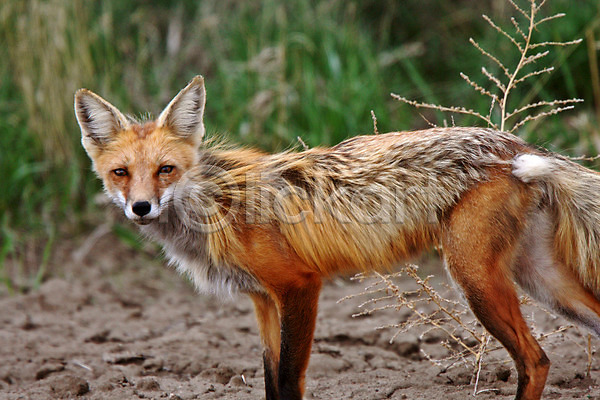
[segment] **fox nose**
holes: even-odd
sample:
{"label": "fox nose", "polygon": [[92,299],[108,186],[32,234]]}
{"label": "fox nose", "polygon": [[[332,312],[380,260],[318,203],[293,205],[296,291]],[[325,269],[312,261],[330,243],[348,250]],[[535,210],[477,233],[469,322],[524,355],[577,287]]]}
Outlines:
{"label": "fox nose", "polygon": [[147,214],[151,211],[151,205],[149,202],[145,201],[138,201],[140,202],[135,202],[132,206],[132,211],[137,215],[141,217],[145,216]]}

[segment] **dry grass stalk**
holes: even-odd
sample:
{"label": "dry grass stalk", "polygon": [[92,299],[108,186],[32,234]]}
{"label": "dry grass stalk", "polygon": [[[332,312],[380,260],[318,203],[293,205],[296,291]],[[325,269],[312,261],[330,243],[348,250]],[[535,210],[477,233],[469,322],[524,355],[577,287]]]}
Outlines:
{"label": "dry grass stalk", "polygon": [[[386,275],[378,273],[371,275],[359,274],[352,279],[362,281],[376,279],[364,291],[345,297],[341,301],[360,296],[366,296],[370,298],[358,306],[365,310],[352,316],[355,317],[367,315],[387,309],[399,310],[405,308],[411,311],[411,316],[405,320],[398,323],[381,326],[376,329],[387,329],[392,328],[396,330],[389,342],[393,342],[397,336],[417,327],[423,327],[420,339],[436,329],[442,332],[455,344],[459,346],[459,351],[453,349],[449,341],[441,344],[452,351],[452,357],[445,360],[437,360],[424,353],[425,357],[433,363],[443,367],[444,361],[466,360],[468,356],[479,357],[479,352],[483,344],[487,341],[488,335],[484,329],[480,327],[471,315],[467,306],[440,294],[432,285],[430,281],[433,276],[429,276],[423,279],[417,273],[418,269],[417,265],[407,264],[395,273]],[[413,290],[402,290],[395,282],[403,276],[410,277],[417,287]],[[425,310],[433,305],[433,311]]]}
{"label": "dry grass stalk", "polygon": [[487,122],[489,126],[494,126],[494,125],[489,117],[486,117],[475,111],[471,109],[466,109],[463,107],[457,107],[453,106],[447,107],[434,104],[425,103],[407,99],[407,98],[392,93],[391,96],[396,99],[403,102],[413,106],[416,108],[422,108],[435,109],[446,112],[459,113],[461,114],[472,115],[482,119]]}
{"label": "dry grass stalk", "polygon": [[309,149],[309,146],[304,142],[300,136],[297,136],[297,139],[299,143],[300,143],[303,148],[304,152],[305,151]]}
{"label": "dry grass stalk", "polygon": [[373,110],[371,110],[371,115],[373,122],[373,130],[375,135],[378,135],[379,133],[377,125],[377,119],[375,114]]}
{"label": "dry grass stalk", "polygon": [[[435,331],[441,333],[444,338],[439,344],[447,350],[447,355],[441,358],[430,355],[421,347],[421,355],[444,372],[456,366],[462,366],[472,369],[472,381],[475,395],[495,389],[479,389],[481,371],[488,365],[509,363],[510,359],[503,346],[492,337],[478,322],[463,302],[451,299],[452,291],[448,287],[448,293],[443,294],[436,290],[430,282],[433,276],[422,278],[418,275],[418,265],[407,264],[397,272],[390,274],[357,274],[352,280],[369,283],[362,292],[344,297],[340,301],[363,297],[369,298],[358,306],[362,311],[353,315],[355,317],[370,315],[385,310],[410,310],[410,316],[402,321],[376,327],[377,330],[390,329],[396,330],[390,339],[390,344],[400,335],[409,331],[420,330],[419,340],[423,341]],[[521,303],[525,308],[524,313],[535,337],[541,344],[551,341],[550,346],[560,347],[563,341],[568,340],[588,354],[586,371],[591,371],[593,349],[589,335],[582,335],[576,326],[568,324],[558,326],[550,332],[541,333],[535,322],[543,313],[555,318],[553,314],[538,305],[526,296],[521,296]],[[585,344],[579,343],[585,339]]]}
{"label": "dry grass stalk", "polygon": [[[497,76],[482,66],[482,73],[491,84],[492,88],[487,88],[477,82],[464,73],[460,73],[461,77],[480,94],[489,98],[491,105],[487,115],[464,107],[444,106],[415,101],[392,93],[395,99],[417,108],[427,108],[447,112],[456,113],[474,116],[483,121],[490,127],[504,131],[514,132],[528,122],[541,119],[573,108],[573,104],[584,101],[577,98],[549,101],[540,101],[524,105],[511,111],[508,109],[510,94],[522,83],[530,79],[553,71],[554,67],[534,67],[533,71],[526,72],[526,69],[545,57],[549,54],[548,47],[557,46],[562,47],[580,43],[582,39],[564,42],[549,41],[537,43],[533,42],[533,33],[543,23],[564,17],[563,12],[539,19],[539,12],[546,1],[529,0],[529,10],[522,9],[514,0],[508,0],[515,10],[520,15],[519,19],[512,17],[510,21],[515,31],[511,34],[496,23],[487,15],[483,15],[484,20],[497,32],[513,44],[520,57],[518,62],[514,67],[510,67],[498,57],[483,48],[478,42],[470,37],[469,42],[486,58],[498,67],[503,76]],[[541,110],[536,113],[518,119],[524,112],[533,109]],[[497,108],[499,112],[499,117],[494,119],[493,115]],[[510,119],[513,126],[508,127]]]}

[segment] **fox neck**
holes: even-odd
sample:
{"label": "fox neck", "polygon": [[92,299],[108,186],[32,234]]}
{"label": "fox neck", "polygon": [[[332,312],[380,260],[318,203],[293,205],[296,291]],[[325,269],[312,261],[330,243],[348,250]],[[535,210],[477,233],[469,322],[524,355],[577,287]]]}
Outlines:
{"label": "fox neck", "polygon": [[180,273],[187,275],[199,291],[212,294],[225,299],[230,299],[239,293],[261,293],[265,291],[255,278],[238,266],[228,261],[220,259],[215,254],[211,254],[210,245],[210,235],[220,235],[220,232],[209,233],[189,226],[189,221],[183,220],[172,203],[164,212],[166,214],[148,225],[140,226],[140,230],[146,235],[160,243],[170,264],[175,266]]}
{"label": "fox neck", "polygon": [[208,261],[210,257],[207,248],[207,234],[199,230],[191,229],[185,225],[178,212],[173,204],[169,204],[160,217],[154,220],[150,224],[140,226],[140,231],[144,234],[157,241],[164,247],[178,253],[188,253],[188,256]]}

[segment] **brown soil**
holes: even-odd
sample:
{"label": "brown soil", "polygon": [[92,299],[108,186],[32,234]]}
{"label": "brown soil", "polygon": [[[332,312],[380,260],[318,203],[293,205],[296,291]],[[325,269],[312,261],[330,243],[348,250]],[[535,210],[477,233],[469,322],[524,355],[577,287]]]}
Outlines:
{"label": "brown soil", "polygon": [[[66,261],[54,277],[29,293],[0,297],[0,399],[264,399],[264,387],[260,345],[251,303],[246,298],[224,301],[196,294],[187,282],[157,259],[158,252],[152,245],[136,250],[127,247],[110,234],[97,240],[89,253],[74,252],[65,256]],[[443,337],[434,335],[424,340],[417,331],[401,335],[390,345],[389,340],[395,331],[374,329],[403,317],[406,313],[393,311],[362,318],[352,318],[363,298],[336,303],[341,297],[362,291],[364,285],[337,280],[324,286],[308,377],[305,399],[465,399],[473,396],[473,367],[458,365],[447,370],[424,359],[422,349],[435,356],[443,357],[447,351],[441,344]],[[546,399],[600,399],[599,364],[594,358],[587,378],[586,336],[572,329],[543,344],[553,364],[544,394]],[[516,374],[502,349],[495,358],[484,361],[480,377],[478,399],[513,399],[516,387]],[[549,332],[566,322],[547,316],[535,322]]]}

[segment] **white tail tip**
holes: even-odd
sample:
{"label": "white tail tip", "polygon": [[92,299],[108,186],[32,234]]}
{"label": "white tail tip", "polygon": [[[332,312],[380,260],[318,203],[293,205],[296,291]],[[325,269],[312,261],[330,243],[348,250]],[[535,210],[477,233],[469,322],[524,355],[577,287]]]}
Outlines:
{"label": "white tail tip", "polygon": [[546,177],[553,172],[553,165],[548,158],[542,156],[531,154],[519,154],[512,160],[512,173],[521,180],[526,183]]}

